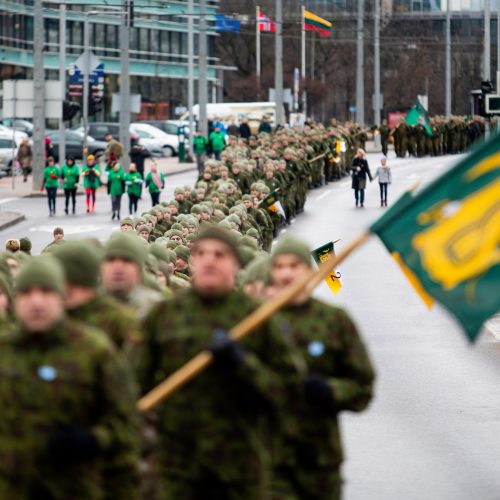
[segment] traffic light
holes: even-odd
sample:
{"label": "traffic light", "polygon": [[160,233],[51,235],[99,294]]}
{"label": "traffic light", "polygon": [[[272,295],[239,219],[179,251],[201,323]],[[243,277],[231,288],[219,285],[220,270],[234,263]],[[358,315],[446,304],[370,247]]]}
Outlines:
{"label": "traffic light", "polygon": [[81,106],[77,103],[72,101],[63,100],[63,121],[71,121],[79,111]]}
{"label": "traffic light", "polygon": [[103,103],[103,99],[101,98],[97,98],[90,95],[89,97],[89,101],[88,116],[92,116],[96,114],[102,110]]}

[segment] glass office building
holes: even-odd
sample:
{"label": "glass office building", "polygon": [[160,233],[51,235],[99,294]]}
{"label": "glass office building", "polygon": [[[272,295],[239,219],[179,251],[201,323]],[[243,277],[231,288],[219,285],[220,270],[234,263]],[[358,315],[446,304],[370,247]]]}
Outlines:
{"label": "glass office building", "polygon": [[[169,108],[187,104],[187,34],[187,1],[135,0],[133,26],[130,30],[130,59],[131,93],[141,93],[143,103],[161,103]],[[111,94],[119,91],[120,56],[119,26],[122,21],[123,7],[121,0],[63,0],[66,7],[66,55],[68,68],[83,53],[84,21],[86,16],[90,24],[90,46],[95,55],[104,63],[106,108],[109,113]],[[0,80],[12,78],[33,78],[33,0],[0,0]],[[43,7],[45,44],[44,49],[44,62],[47,79],[59,79],[59,49],[60,11],[59,0],[44,0]],[[214,96],[217,83],[224,68],[219,65],[215,52],[215,32],[212,26],[219,0],[207,0],[207,23],[209,28],[207,37],[209,96]],[[194,53],[198,54],[198,2],[194,1],[195,16]],[[97,11],[91,15],[85,16],[89,10]],[[195,56],[195,76],[197,62]]]}

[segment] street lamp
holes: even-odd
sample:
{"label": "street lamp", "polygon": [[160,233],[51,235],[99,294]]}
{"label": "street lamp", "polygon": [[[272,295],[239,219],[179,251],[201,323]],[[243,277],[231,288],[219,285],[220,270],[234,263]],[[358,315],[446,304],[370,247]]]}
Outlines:
{"label": "street lamp", "polygon": [[83,149],[84,161],[88,151],[88,132],[89,92],[90,54],[89,40],[90,36],[90,27],[89,18],[90,16],[99,14],[99,12],[95,10],[85,12],[84,20],[84,66],[83,71],[84,75],[83,84],[83,131],[84,135],[83,140]]}

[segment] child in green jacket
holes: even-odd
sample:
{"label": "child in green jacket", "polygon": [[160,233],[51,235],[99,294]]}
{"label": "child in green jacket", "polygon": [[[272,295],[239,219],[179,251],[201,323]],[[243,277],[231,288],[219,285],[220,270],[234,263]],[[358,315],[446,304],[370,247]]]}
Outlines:
{"label": "child in green jacket", "polygon": [[47,164],[44,173],[42,191],[44,187],[47,192],[48,203],[49,207],[49,211],[50,217],[54,216],[56,211],[56,201],[57,189],[59,184],[59,180],[61,173],[59,167],[57,166],[53,157],[49,156],[47,159]]}
{"label": "child in green jacket", "polygon": [[137,170],[136,163],[130,163],[129,170],[125,177],[125,181],[127,192],[129,199],[129,214],[132,215],[137,213],[138,203],[142,193],[142,188],[143,180],[142,176]]}
{"label": "child in green jacket", "polygon": [[80,174],[79,167],[76,165],[73,157],[68,157],[65,163],[62,167],[61,174],[63,181],[63,187],[65,195],[65,213],[68,214],[69,212],[69,201],[71,196],[72,204],[72,213],[75,214],[76,212],[76,194],[79,181],[79,176]]}
{"label": "child in green jacket", "polygon": [[108,180],[107,185],[108,189],[108,193],[111,197],[112,205],[112,220],[116,218],[120,220],[121,198],[124,192],[125,184],[125,175],[123,170],[118,161],[111,162],[108,174]]}

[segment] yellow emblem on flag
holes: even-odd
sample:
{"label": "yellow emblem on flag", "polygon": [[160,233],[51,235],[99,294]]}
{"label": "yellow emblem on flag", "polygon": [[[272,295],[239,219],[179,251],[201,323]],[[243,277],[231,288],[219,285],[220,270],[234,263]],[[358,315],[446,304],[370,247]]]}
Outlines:
{"label": "yellow emblem on flag", "polygon": [[[495,265],[500,262],[500,180],[496,180],[484,188],[457,202],[449,201],[441,205],[438,210],[434,210],[433,217],[435,224],[415,235],[412,241],[412,246],[420,253],[422,264],[432,279],[441,285],[445,289],[450,290],[463,283],[481,275]],[[423,219],[427,218],[424,212]]]}
{"label": "yellow emblem on flag", "polygon": [[[331,242],[313,251],[312,254],[315,260],[319,265],[325,262],[329,259],[331,255],[335,256],[334,245],[338,240],[334,241],[336,242]],[[342,287],[341,273],[336,269],[325,278],[325,281],[329,288],[336,296]]]}

